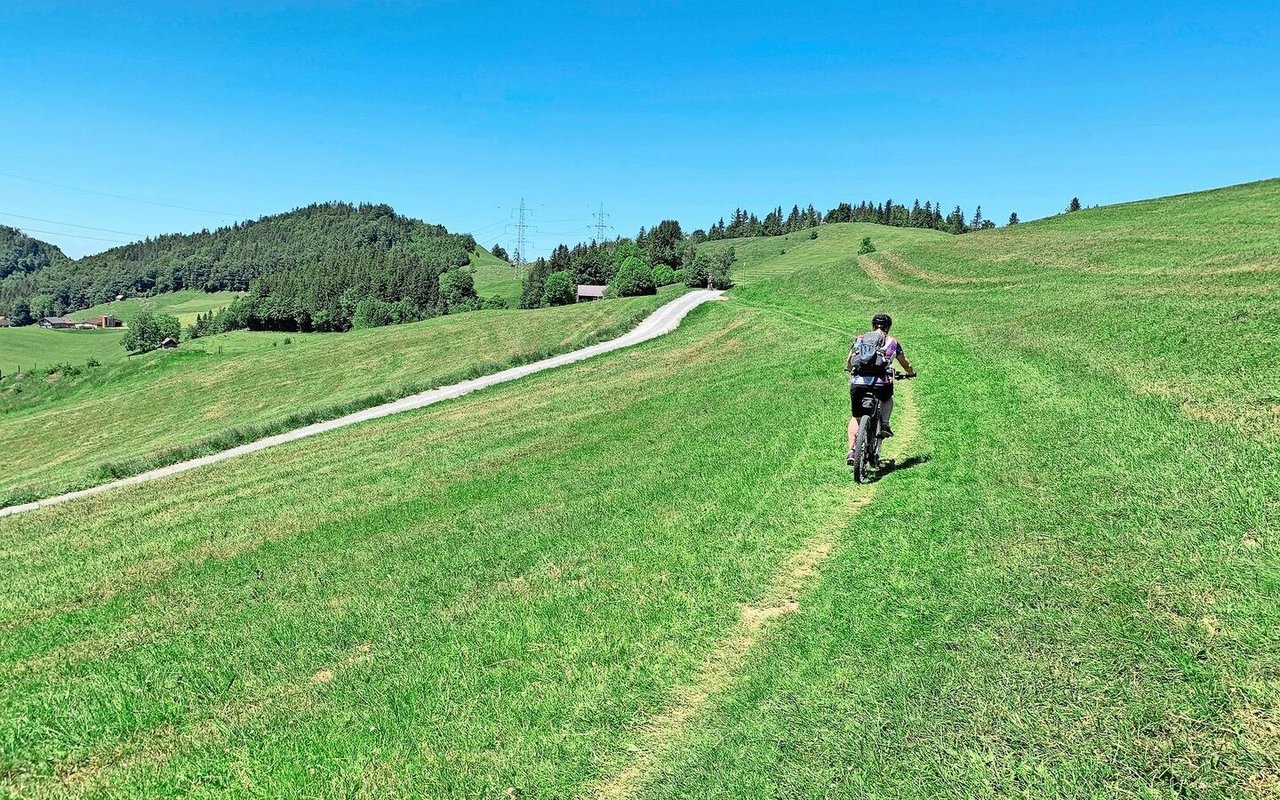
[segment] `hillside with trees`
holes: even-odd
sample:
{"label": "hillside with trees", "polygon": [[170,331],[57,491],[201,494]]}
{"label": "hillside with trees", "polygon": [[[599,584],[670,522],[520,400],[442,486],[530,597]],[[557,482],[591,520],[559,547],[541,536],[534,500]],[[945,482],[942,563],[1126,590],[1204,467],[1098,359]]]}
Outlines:
{"label": "hillside with trees", "polygon": [[220,315],[202,320],[203,331],[248,328],[287,330],[347,330],[358,319],[417,319],[479,307],[482,302],[455,279],[452,293],[440,294],[441,275],[468,265],[476,246],[472,236],[451,234],[443,227],[400,215],[387,205],[332,202],[318,204],[209,231],[165,235],[118,247],[74,261],[21,244],[22,254],[10,259],[17,265],[0,283],[0,315],[16,316],[25,309],[29,318],[68,313],[123,295],[131,297],[189,289],[249,292]]}
{"label": "hillside with trees", "polygon": [[[24,294],[23,288],[36,285],[35,275],[52,266],[68,262],[67,257],[54,245],[31,237],[16,228],[0,225],[0,315],[12,318],[16,324],[28,324],[34,320],[29,302],[18,302]],[[16,302],[4,302],[4,298],[11,292]]]}

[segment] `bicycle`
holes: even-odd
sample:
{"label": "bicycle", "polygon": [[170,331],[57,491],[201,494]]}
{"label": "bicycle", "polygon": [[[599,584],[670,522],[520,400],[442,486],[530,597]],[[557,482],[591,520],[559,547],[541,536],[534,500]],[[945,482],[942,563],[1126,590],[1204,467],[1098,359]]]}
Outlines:
{"label": "bicycle", "polygon": [[[855,481],[861,484],[869,483],[872,479],[872,474],[894,465],[893,459],[881,460],[880,451],[884,439],[879,436],[881,424],[881,399],[870,391],[863,393],[858,429],[853,450],[853,463],[850,467]],[[915,378],[917,375],[892,371],[889,376],[891,382]]]}

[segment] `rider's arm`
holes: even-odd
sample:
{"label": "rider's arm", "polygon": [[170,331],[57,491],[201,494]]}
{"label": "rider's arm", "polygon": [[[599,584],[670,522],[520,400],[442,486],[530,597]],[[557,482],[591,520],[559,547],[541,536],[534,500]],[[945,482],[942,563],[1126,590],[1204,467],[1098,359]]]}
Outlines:
{"label": "rider's arm", "polygon": [[851,348],[846,358],[846,362],[845,364],[844,371],[851,373],[853,368],[853,361],[854,353],[852,348]]}
{"label": "rider's arm", "polygon": [[905,372],[909,374],[914,374],[914,370],[905,356],[905,352],[900,349],[896,357],[896,361],[900,364]]}

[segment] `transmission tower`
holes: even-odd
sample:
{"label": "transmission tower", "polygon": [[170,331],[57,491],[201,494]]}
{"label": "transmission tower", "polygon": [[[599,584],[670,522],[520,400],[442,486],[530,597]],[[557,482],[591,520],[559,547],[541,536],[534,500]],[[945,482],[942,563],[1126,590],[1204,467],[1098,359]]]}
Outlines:
{"label": "transmission tower", "polygon": [[609,227],[606,222],[607,216],[604,211],[603,203],[601,201],[598,212],[593,215],[595,219],[595,239],[597,243],[603,243],[606,228]]}
{"label": "transmission tower", "polygon": [[536,232],[536,226],[529,224],[527,220],[532,214],[532,210],[527,208],[524,198],[522,197],[516,213],[516,223],[506,226],[514,229],[516,239],[512,262],[518,267],[526,263],[527,234],[531,229]]}

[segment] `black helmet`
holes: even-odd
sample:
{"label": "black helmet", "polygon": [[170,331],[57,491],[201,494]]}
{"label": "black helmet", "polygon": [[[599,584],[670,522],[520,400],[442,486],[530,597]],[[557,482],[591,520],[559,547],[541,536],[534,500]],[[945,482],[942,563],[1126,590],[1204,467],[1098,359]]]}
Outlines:
{"label": "black helmet", "polygon": [[872,319],[872,325],[873,329],[883,329],[885,332],[889,331],[892,325],[892,319],[888,314],[882,313],[877,313]]}

